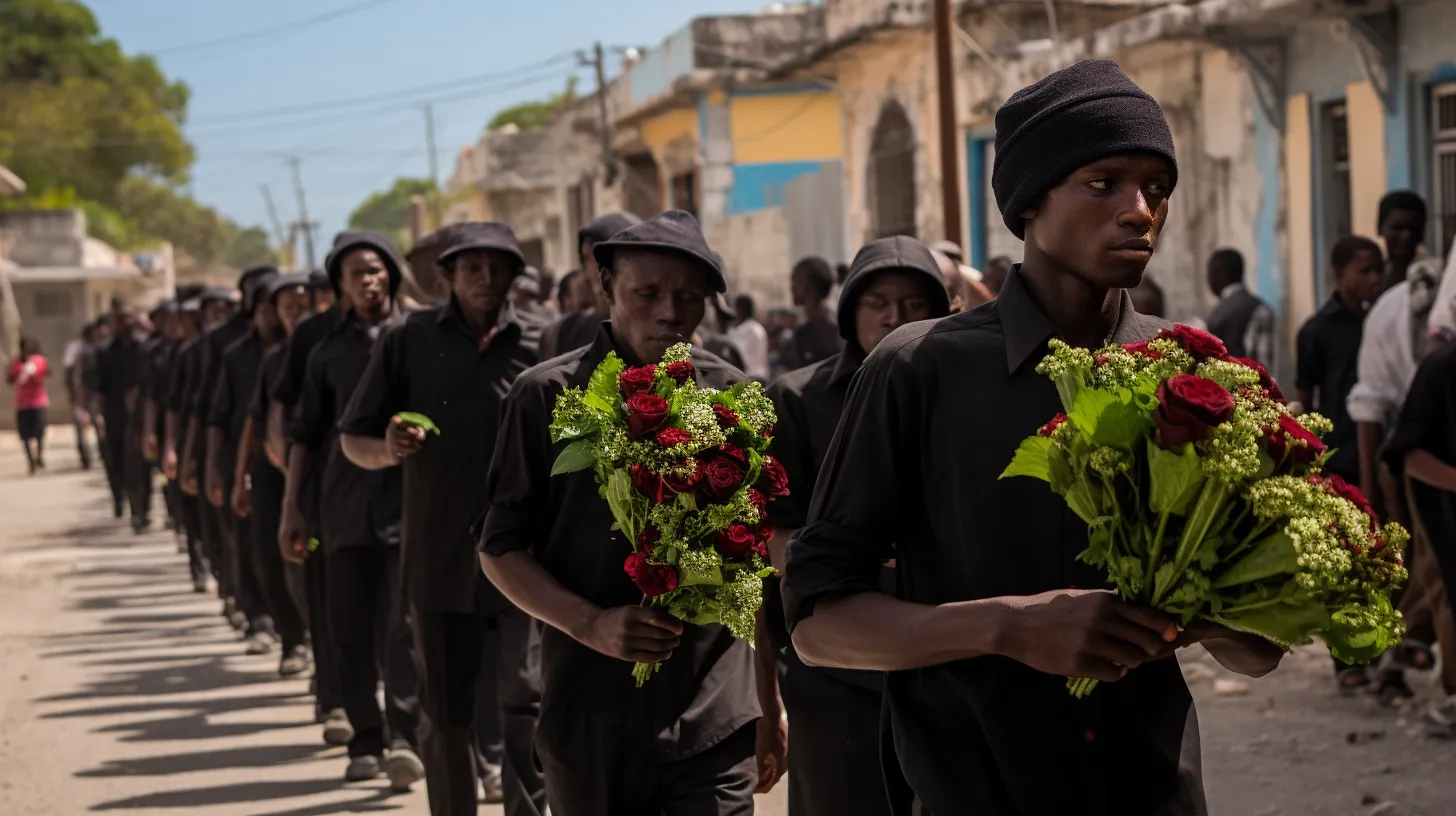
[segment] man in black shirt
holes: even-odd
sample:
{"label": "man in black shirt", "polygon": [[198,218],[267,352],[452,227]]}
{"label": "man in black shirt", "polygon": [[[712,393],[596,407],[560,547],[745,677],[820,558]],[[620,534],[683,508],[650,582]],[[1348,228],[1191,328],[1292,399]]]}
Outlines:
{"label": "man in black shirt", "polygon": [[840,352],[842,342],[836,325],[830,314],[827,302],[835,282],[834,274],[828,262],[818,256],[801,259],[794,267],[791,274],[791,291],[794,304],[801,312],[804,321],[794,329],[792,340],[780,364],[787,370],[793,370],[819,362]]}
{"label": "man in black shirt", "polygon": [[197,498],[182,492],[177,466],[175,440],[186,431],[178,429],[182,424],[181,414],[187,367],[202,328],[202,306],[199,296],[181,302],[173,327],[174,344],[165,382],[159,382],[155,398],[161,415],[161,437],[159,444],[161,467],[176,502],[181,530],[185,539],[194,591],[200,594],[207,591],[207,579],[212,570],[203,536]]}
{"label": "man in black shirt", "polygon": [[1380,247],[1369,239],[1359,236],[1348,236],[1337,242],[1332,251],[1336,290],[1327,303],[1300,328],[1297,344],[1297,385],[1299,401],[1306,410],[1317,411],[1333,421],[1334,429],[1324,441],[1334,451],[1324,467],[1352,484],[1359,484],[1360,472],[1357,427],[1350,417],[1346,403],[1348,395],[1358,381],[1357,360],[1362,339],[1365,316],[1382,291],[1385,265]]}
{"label": "man in black shirt", "polygon": [[[1178,642],[1202,641],[1224,665],[1251,675],[1271,671],[1282,653],[1264,641],[1197,623],[1180,635],[1172,620],[1155,610],[1123,602],[1102,587],[1103,576],[1075,559],[1087,543],[1087,528],[1041,481],[998,479],[1019,443],[1061,408],[1054,383],[1034,370],[1053,336],[1084,348],[1150,339],[1165,323],[1136,315],[1124,290],[1137,286],[1159,237],[1177,174],[1170,131],[1156,102],[1107,61],[1088,60],[1019,91],[998,111],[993,188],[1007,227],[1026,242],[1024,263],[1009,276],[997,300],[973,311],[903,327],[877,345],[856,375],[805,526],[789,546],[783,588],[786,612],[799,656],[809,664],[884,671],[895,752],[923,813],[989,816],[1072,813],[1138,816],[1204,814],[1196,714],[1176,661],[1168,660]],[[1065,691],[1066,676],[1091,676],[1105,682],[1088,699],[1076,700]],[[896,596],[879,591],[880,568],[887,559],[896,559]]]}
{"label": "man in black shirt", "polygon": [[539,349],[541,359],[546,360],[592,343],[597,334],[600,323],[607,318],[608,304],[602,289],[599,266],[594,253],[594,246],[609,240],[617,233],[642,221],[631,213],[615,212],[602,215],[580,228],[578,234],[578,245],[582,266],[582,279],[577,286],[583,297],[590,305],[565,314],[542,331]]}
{"label": "man in black shirt", "polygon": [[[555,401],[565,388],[584,385],[607,354],[615,350],[630,366],[656,362],[672,344],[686,341],[701,320],[708,291],[724,291],[725,282],[691,214],[671,210],[594,247],[612,320],[602,325],[594,342],[523,373],[507,396],[488,484],[490,504],[480,544],[482,570],[511,601],[546,625],[541,641],[542,697],[537,743],[552,812],[564,816],[591,814],[752,814],[754,788],[768,789],[783,766],[779,750],[781,715],[771,668],[756,701],[753,660],[749,648],[720,625],[688,626],[661,611],[640,606],[642,595],[621,567],[630,546],[611,532],[612,515],[590,471],[551,477],[552,463],[564,445],[552,445],[548,430]],[[706,387],[721,388],[747,377],[708,352],[694,350],[695,380]],[[634,687],[632,661],[662,663],[643,689]],[[762,737],[763,765],[755,771],[756,742]]]}
{"label": "man in black shirt", "polygon": [[114,310],[111,315],[112,339],[98,354],[94,414],[101,417],[107,456],[107,472],[117,517],[121,518],[124,505],[129,507],[134,532],[140,533],[148,528],[151,495],[150,468],[142,455],[139,438],[135,432],[134,415],[141,409],[140,396],[144,363],[144,354],[135,317],[126,310]]}
{"label": "man in black shirt", "polygon": [[[405,593],[410,601],[421,687],[421,745],[433,815],[476,813],[478,795],[476,750],[482,750],[492,765],[501,765],[501,780],[485,780],[488,793],[504,793],[507,815],[538,816],[545,808],[544,792],[532,755],[538,694],[532,682],[517,682],[526,667],[531,620],[502,597],[478,570],[470,530],[488,501],[485,489],[503,398],[518,375],[536,363],[539,326],[509,303],[506,294],[526,263],[510,227],[498,223],[457,224],[437,259],[452,294],[445,304],[413,313],[384,331],[340,424],[343,452],[358,466],[380,471],[402,465],[404,494],[402,560]],[[476,733],[478,716],[504,722],[505,756],[491,756],[493,735]],[[422,428],[393,419],[401,411],[419,412],[433,419],[442,434],[433,439]],[[500,699],[480,693],[482,673],[498,676]],[[514,648],[487,653],[487,634],[492,630]]]}
{"label": "man in black shirt", "polygon": [[[784,565],[782,546],[805,522],[819,473],[841,415],[852,378],[868,353],[893,331],[910,322],[943,317],[950,313],[950,301],[941,266],[924,245],[912,238],[899,236],[876,240],[860,250],[851,265],[838,302],[838,326],[845,345],[842,353],[780,377],[768,391],[777,411],[772,453],[786,471],[791,494],[771,504],[770,519],[778,529],[770,548],[775,565]],[[789,745],[789,816],[843,813],[889,816],[886,778],[898,781],[891,789],[903,793],[898,767],[890,764],[882,772],[880,731],[882,674],[872,672],[807,667],[793,650],[785,624],[778,579],[771,579],[765,597],[765,617],[774,650],[780,655],[780,683],[794,738]],[[881,588],[893,593],[893,569],[883,570]]]}
{"label": "man in black shirt", "polygon": [[[322,462],[317,523],[325,556],[325,594],[346,713],[355,733],[348,747],[350,761],[344,777],[349,781],[364,781],[386,773],[394,790],[407,790],[423,777],[423,766],[415,752],[417,676],[411,658],[406,602],[400,581],[401,474],[398,466],[374,472],[354,465],[339,450],[338,423],[367,366],[375,340],[396,310],[395,299],[402,277],[400,263],[386,239],[369,233],[345,233],[337,238],[325,266],[330,277],[352,305],[342,322],[309,354],[297,416],[291,427],[287,494],[278,536],[286,558],[297,561],[307,556],[307,521],[301,514],[296,490],[316,459]],[[381,666],[384,672],[385,709],[382,713],[376,696]]]}

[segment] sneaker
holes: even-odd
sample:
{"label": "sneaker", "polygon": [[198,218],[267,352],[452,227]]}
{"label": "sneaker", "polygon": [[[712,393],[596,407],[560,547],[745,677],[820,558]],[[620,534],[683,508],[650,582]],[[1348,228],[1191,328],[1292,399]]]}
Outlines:
{"label": "sneaker", "polygon": [[246,639],[247,635],[248,620],[246,615],[239,610],[235,610],[228,615],[228,621],[231,627],[238,632],[240,639]]}
{"label": "sneaker", "polygon": [[481,775],[481,802],[485,804],[502,804],[504,799],[503,794],[502,771],[500,766],[490,764],[486,764]]}
{"label": "sneaker", "polygon": [[150,519],[143,517],[134,517],[132,521],[132,526],[134,534],[140,535],[149,531],[150,527]]}
{"label": "sneaker", "polygon": [[273,651],[274,643],[273,639],[265,633],[259,632],[247,637],[246,642],[245,654],[252,656],[258,656],[270,654]]}
{"label": "sneaker", "polygon": [[1434,703],[1422,714],[1422,720],[1427,736],[1445,739],[1456,737],[1456,695]]}
{"label": "sneaker", "polygon": [[343,709],[334,709],[329,711],[324,721],[323,738],[326,744],[332,746],[347,746],[355,736],[355,732]]}
{"label": "sneaker", "polygon": [[279,666],[279,676],[288,677],[303,673],[310,666],[306,648],[302,646],[296,646],[284,653]]}
{"label": "sneaker", "polygon": [[368,781],[377,778],[381,773],[381,767],[380,758],[373,756],[360,756],[351,758],[345,773],[345,781],[350,782]]}
{"label": "sneaker", "polygon": [[194,592],[198,594],[204,594],[209,591],[208,578],[204,575],[193,577],[192,584]]}
{"label": "sneaker", "polygon": [[113,507],[114,515],[114,519],[120,519],[124,517],[124,507],[122,501],[116,500]]}
{"label": "sneaker", "polygon": [[396,792],[409,792],[413,785],[424,778],[424,766],[417,754],[406,745],[391,750],[384,763],[384,770],[390,781],[391,789]]}

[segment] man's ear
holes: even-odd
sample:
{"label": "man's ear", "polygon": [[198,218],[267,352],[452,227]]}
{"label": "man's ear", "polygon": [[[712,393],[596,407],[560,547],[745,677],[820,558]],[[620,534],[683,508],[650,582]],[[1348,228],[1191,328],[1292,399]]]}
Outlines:
{"label": "man's ear", "polygon": [[615,274],[612,269],[605,267],[599,267],[599,276],[601,287],[609,303],[614,302],[613,286],[614,282]]}

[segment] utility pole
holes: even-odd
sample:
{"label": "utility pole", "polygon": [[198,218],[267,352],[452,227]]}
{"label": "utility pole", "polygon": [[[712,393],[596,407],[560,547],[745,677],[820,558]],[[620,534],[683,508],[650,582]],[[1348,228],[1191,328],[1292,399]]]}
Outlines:
{"label": "utility pole", "polygon": [[430,197],[431,209],[435,228],[441,227],[441,190],[438,172],[436,142],[432,106],[427,103],[424,108],[430,177],[434,185],[434,191]]}
{"label": "utility pole", "polygon": [[604,172],[604,184],[609,187],[615,182],[617,171],[611,148],[611,128],[608,116],[607,93],[607,83],[605,78],[604,49],[601,43],[597,41],[594,45],[591,57],[581,52],[576,55],[579,66],[593,67],[597,84],[598,122],[601,145],[601,156]]}
{"label": "utility pole", "polygon": [[[934,40],[938,86],[939,138],[943,207],[944,235],[947,240],[961,244],[961,230],[960,182],[957,138],[958,134],[953,63],[953,34],[954,23],[951,0],[934,0]],[[962,248],[969,255],[968,248]],[[979,191],[971,191],[972,196]]]}
{"label": "utility pole", "polygon": [[283,230],[269,187],[265,184],[260,187],[270,221],[273,231],[275,241],[281,248],[285,242],[285,236]]}
{"label": "utility pole", "polygon": [[301,178],[300,167],[301,161],[297,157],[289,158],[300,215],[299,225],[303,233],[307,269],[311,271],[316,268],[313,235],[313,231],[316,225],[309,220],[304,189]]}

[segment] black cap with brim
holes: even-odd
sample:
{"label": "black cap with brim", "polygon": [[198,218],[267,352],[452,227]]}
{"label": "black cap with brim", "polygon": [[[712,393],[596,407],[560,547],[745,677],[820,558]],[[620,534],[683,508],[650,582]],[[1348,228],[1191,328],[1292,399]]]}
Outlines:
{"label": "black cap with brim", "polygon": [[327,274],[321,270],[314,270],[311,272],[307,273],[307,286],[312,289],[316,289],[320,290],[327,289],[332,289],[332,285]]}
{"label": "black cap with brim", "polygon": [[342,259],[351,252],[362,249],[372,249],[379,255],[389,274],[391,295],[398,291],[402,278],[402,264],[390,242],[382,236],[371,232],[344,232],[336,236],[333,246],[325,262],[325,270],[331,287],[337,295],[341,292],[340,280]]}
{"label": "black cap with brim", "polygon": [[525,269],[526,262],[513,231],[508,225],[496,222],[470,222],[453,226],[452,231],[445,236],[444,246],[437,259],[437,264],[444,267],[452,260],[465,252],[478,251],[495,251],[509,255],[517,261],[517,274]]}
{"label": "black cap with brim", "polygon": [[613,256],[619,250],[668,253],[683,256],[699,262],[707,270],[709,286],[714,292],[726,292],[726,282],[722,269],[706,240],[697,221],[691,214],[681,210],[669,210],[649,220],[622,230],[609,240],[594,245],[593,254],[600,268],[611,269]]}
{"label": "black cap with brim", "polygon": [[237,294],[237,290],[228,287],[210,286],[203,290],[199,296],[200,303],[205,304],[209,302],[236,302]]}
{"label": "black cap with brim", "polygon": [[309,285],[310,276],[302,273],[290,273],[276,276],[270,279],[261,287],[261,294],[263,299],[270,303],[275,302],[276,296],[283,290],[294,287],[305,287]]}
{"label": "black cap with brim", "polygon": [[938,263],[929,248],[916,239],[905,236],[893,236],[870,242],[860,249],[852,262],[839,296],[837,320],[841,337],[850,343],[857,344],[856,319],[859,298],[876,274],[888,271],[901,271],[923,276],[932,304],[933,317],[942,317],[950,313],[950,297]]}

